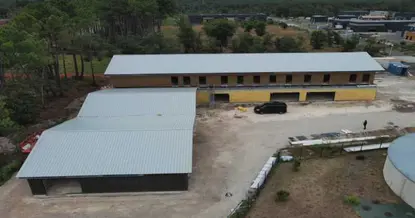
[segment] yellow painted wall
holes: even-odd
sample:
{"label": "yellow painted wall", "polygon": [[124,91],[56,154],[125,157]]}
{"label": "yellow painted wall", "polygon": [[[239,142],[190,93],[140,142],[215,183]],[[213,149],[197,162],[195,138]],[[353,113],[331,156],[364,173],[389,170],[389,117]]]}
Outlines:
{"label": "yellow painted wall", "polygon": [[[213,93],[220,94],[229,94],[230,102],[233,103],[245,103],[262,102],[266,102],[270,101],[270,93],[287,93],[296,92],[300,93],[299,101],[306,101],[307,93],[312,92],[336,92],[335,101],[367,101],[374,100],[376,96],[376,88],[326,88],[322,89],[274,89],[246,90],[217,90]],[[197,94],[197,104],[204,104],[209,103],[209,99],[210,92],[206,90],[199,90]]]}
{"label": "yellow painted wall", "polygon": [[270,92],[267,90],[244,91],[237,90],[239,91],[230,91],[230,102],[242,102],[246,103],[255,102],[266,102],[270,101]]}
{"label": "yellow painted wall", "polygon": [[335,101],[348,101],[359,100],[368,101],[375,100],[376,96],[376,88],[373,88],[369,89],[344,89],[336,91]]}
{"label": "yellow painted wall", "polygon": [[209,103],[209,93],[205,91],[197,91],[196,96],[196,103],[199,104],[205,104]]}

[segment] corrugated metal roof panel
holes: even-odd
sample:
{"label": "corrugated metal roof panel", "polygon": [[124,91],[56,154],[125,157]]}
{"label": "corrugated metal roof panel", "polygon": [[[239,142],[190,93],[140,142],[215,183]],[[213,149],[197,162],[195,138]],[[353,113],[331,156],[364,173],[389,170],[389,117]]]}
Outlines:
{"label": "corrugated metal roof panel", "polygon": [[127,117],[116,117],[92,118],[76,118],[65,122],[61,124],[50,129],[50,131],[147,131],[151,130],[155,131],[168,130],[186,130],[193,129],[193,125],[195,120],[195,117],[191,115],[182,115],[178,116],[149,116]]}
{"label": "corrugated metal roof panel", "polygon": [[128,116],[160,115],[164,116],[169,115],[184,115],[195,114],[196,96],[196,88],[135,88],[131,89],[112,89],[97,91],[89,94],[86,99],[77,117],[92,117],[96,116],[105,117]]}
{"label": "corrugated metal roof panel", "polygon": [[134,131],[112,132],[77,132],[45,131],[18,173],[17,178],[73,177],[111,175],[165,174],[188,173],[192,172],[192,142],[193,130],[168,130],[164,131]]}
{"label": "corrugated metal roof panel", "polygon": [[193,128],[195,117],[195,101],[196,89],[192,88],[185,89],[116,89],[99,91],[89,94],[78,117],[72,120],[63,123],[48,130],[43,133],[18,173],[17,178],[75,177],[111,175],[164,174],[191,173],[192,169]]}
{"label": "corrugated metal roof panel", "polygon": [[276,73],[299,72],[350,72],[381,71],[385,70],[366,52],[333,52],[331,53],[261,53],[239,54],[180,54],[158,55],[114,55],[104,75],[145,75],[168,74],[204,74],[227,73],[257,73],[272,72]]}

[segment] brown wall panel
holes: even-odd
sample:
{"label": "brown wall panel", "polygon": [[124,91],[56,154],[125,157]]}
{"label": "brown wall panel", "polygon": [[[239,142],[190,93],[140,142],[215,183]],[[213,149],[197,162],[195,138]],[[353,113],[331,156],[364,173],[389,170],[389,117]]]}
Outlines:
{"label": "brown wall panel", "polygon": [[[286,84],[286,75],[292,75],[292,85],[300,85],[304,84],[304,76],[308,74],[311,75],[311,82],[307,84],[316,85],[323,84],[323,79],[325,74],[330,74],[330,85],[342,85],[349,84],[349,78],[351,74],[357,74],[357,84],[362,84],[363,74],[370,74],[370,78],[369,83],[373,85],[375,73],[365,73],[361,72],[355,73],[315,73],[312,73],[276,74],[277,85]],[[171,87],[171,75],[161,75],[159,76],[114,76],[110,77],[110,82],[116,87]],[[237,76],[244,76],[244,84],[248,86],[254,85],[253,80],[253,76],[260,76],[260,85],[269,85],[269,78],[270,74],[260,73],[262,74],[225,74],[222,76],[228,76],[228,86],[237,86]],[[206,76],[207,85],[221,86],[221,75],[190,75],[191,81],[191,86],[199,86],[199,76]],[[183,86],[183,76],[178,76],[179,86]]]}
{"label": "brown wall panel", "polygon": [[279,84],[285,84],[286,80],[286,74],[276,74],[276,83]]}
{"label": "brown wall panel", "polygon": [[296,73],[298,74],[293,74],[292,80],[292,84],[297,85],[305,84],[304,83],[304,74],[300,73]]}

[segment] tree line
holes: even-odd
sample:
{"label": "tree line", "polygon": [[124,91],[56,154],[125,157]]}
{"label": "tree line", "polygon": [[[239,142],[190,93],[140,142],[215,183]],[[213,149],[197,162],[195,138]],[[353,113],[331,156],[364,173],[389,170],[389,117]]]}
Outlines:
{"label": "tree line", "polygon": [[332,16],[343,10],[370,10],[403,11],[415,11],[415,1],[411,0],[341,0],[337,1],[325,0],[240,0],[236,1],[232,0],[203,0],[199,1],[187,0],[176,0],[182,13],[250,13],[254,12],[261,13],[265,13],[276,16],[288,17],[309,16],[316,14],[320,14]]}
{"label": "tree line", "polygon": [[[96,85],[95,76],[95,64],[104,58],[120,53],[158,53],[168,50],[169,43],[164,39],[161,30],[162,21],[168,16],[175,14],[177,9],[173,1],[169,0],[45,0],[26,3],[6,12],[12,21],[0,28],[0,83],[1,87],[0,106],[0,111],[3,116],[0,120],[0,135],[5,135],[17,126],[29,124],[35,122],[41,108],[50,98],[63,96],[73,80],[84,80],[87,66],[92,76],[92,85]],[[68,62],[73,65],[74,72],[67,72]],[[68,61],[69,56],[72,60]]]}

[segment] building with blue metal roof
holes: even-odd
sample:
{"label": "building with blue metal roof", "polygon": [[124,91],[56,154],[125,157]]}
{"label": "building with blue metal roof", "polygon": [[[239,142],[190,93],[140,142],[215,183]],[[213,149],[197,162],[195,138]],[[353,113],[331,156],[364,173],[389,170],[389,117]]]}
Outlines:
{"label": "building with blue metal roof", "polygon": [[18,173],[16,177],[27,180],[34,195],[46,195],[51,188],[58,183],[69,182],[77,185],[81,193],[122,192],[151,191],[169,191],[188,190],[188,176],[192,171],[193,131],[195,116],[196,88],[162,89],[153,89],[110,89],[93,92],[88,95],[77,117],[54,127],[43,132],[38,141]]}
{"label": "building with blue metal roof", "polygon": [[114,87],[122,88],[157,87],[198,87],[197,104],[206,104],[218,102],[245,103],[266,102],[275,100],[302,101],[327,100],[331,101],[354,100],[374,100],[376,93],[376,86],[374,82],[375,73],[384,70],[367,52],[333,52],[329,53],[321,52],[308,53],[250,53],[194,54],[139,55],[114,55],[105,72]]}

